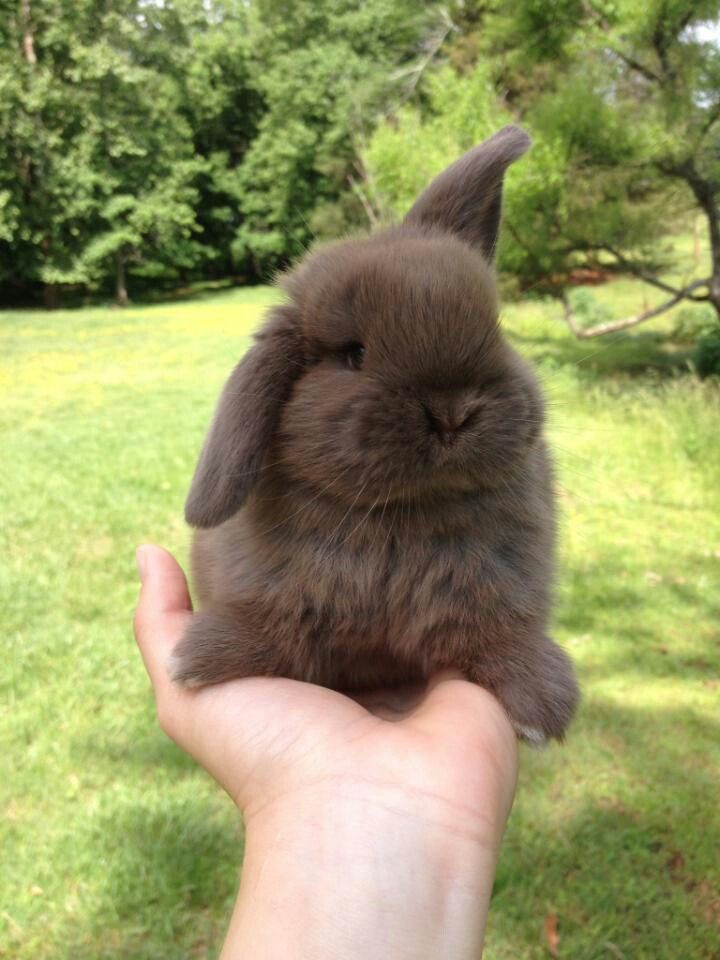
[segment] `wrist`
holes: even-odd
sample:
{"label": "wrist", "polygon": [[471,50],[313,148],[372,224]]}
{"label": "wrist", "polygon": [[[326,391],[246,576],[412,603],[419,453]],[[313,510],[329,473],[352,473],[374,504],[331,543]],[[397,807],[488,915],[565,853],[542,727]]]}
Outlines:
{"label": "wrist", "polygon": [[476,810],[440,797],[385,783],[361,782],[324,784],[290,795],[254,813],[247,822],[246,850],[240,896],[223,957],[252,956],[258,960],[281,955],[289,960],[332,958],[336,960],[359,960],[371,956],[430,958],[445,956],[458,960],[479,957],[498,849],[508,812],[503,790],[488,791],[486,809]]}

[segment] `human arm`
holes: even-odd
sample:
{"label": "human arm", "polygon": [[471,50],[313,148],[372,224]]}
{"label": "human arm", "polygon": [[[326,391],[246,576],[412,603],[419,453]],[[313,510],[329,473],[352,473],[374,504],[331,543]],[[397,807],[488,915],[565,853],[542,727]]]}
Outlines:
{"label": "human arm", "polygon": [[143,587],[136,617],[136,636],[153,685],[161,727],[221,784],[244,814],[246,846],[240,889],[222,955],[225,960],[237,958],[304,960],[365,960],[369,958],[475,960],[480,956],[497,855],[515,787],[517,752],[515,736],[503,710],[489,693],[452,675],[437,677],[423,692],[380,692],[363,703],[314,685],[277,678],[249,678],[195,691],[181,689],[168,681],[167,658],[192,613],[184,575],[171,556],[158,548],[146,547],[139,557]]}

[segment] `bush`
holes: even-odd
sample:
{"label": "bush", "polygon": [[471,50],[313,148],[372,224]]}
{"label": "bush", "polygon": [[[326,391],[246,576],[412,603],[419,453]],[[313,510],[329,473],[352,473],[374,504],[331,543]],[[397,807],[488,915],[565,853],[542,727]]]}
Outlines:
{"label": "bush", "polygon": [[693,306],[685,306],[678,309],[673,314],[675,322],[672,333],[673,339],[685,342],[695,342],[712,330],[717,323],[717,316],[714,308],[707,304]]}
{"label": "bush", "polygon": [[720,320],[716,319],[714,326],[708,329],[698,340],[696,347],[694,360],[698,374],[702,377],[707,377],[712,375],[720,376]]}
{"label": "bush", "polygon": [[586,287],[577,287],[568,293],[568,300],[580,326],[586,328],[607,322],[613,319],[613,313],[611,308],[597,299],[595,295]]}

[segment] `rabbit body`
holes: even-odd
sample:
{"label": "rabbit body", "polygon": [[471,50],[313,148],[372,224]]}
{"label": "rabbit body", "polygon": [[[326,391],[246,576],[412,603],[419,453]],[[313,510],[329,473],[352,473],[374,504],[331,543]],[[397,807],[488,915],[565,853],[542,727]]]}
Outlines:
{"label": "rabbit body", "polygon": [[542,433],[543,401],[534,373],[505,341],[499,328],[491,259],[498,227],[500,190],[505,167],[528,146],[518,128],[507,128],[450,168],[423,194],[402,225],[364,239],[345,241],[314,253],[284,280],[290,303],[272,310],[254,346],[228,381],[197,469],[185,512],[196,527],[191,563],[199,609],[174,654],[174,679],[195,686],[251,675],[280,675],[349,691],[424,680],[441,668],[456,668],[494,693],[505,706],[518,734],[534,744],[563,736],[579,697],[569,657],[546,636],[553,572],[554,519],[552,471]]}

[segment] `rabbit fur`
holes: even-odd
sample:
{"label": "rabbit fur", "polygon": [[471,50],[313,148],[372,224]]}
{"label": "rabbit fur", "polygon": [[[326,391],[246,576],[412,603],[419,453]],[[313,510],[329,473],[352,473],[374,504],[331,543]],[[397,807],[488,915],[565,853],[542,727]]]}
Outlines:
{"label": "rabbit fur", "polygon": [[507,166],[525,152],[531,141],[521,129],[510,125],[463,156],[430,184],[400,225],[317,249],[281,280],[288,302],[271,309],[252,347],[229,376],[199,460],[186,505],[186,519],[195,528],[191,569],[199,608],[173,654],[172,676],[181,685],[200,686],[252,675],[278,675],[350,691],[424,680],[439,670],[453,667],[500,698],[519,736],[536,745],[563,736],[576,707],[578,690],[569,658],[546,634],[551,605],[555,529],[553,475],[543,432],[543,398],[532,369],[506,342],[499,325],[493,258],[499,228],[503,179]]}

